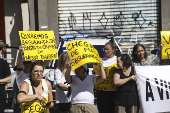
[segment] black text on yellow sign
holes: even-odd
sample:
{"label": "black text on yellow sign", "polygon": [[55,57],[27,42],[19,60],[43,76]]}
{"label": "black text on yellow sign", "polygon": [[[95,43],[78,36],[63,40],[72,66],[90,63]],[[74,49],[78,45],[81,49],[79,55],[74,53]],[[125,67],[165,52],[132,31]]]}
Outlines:
{"label": "black text on yellow sign", "polygon": [[164,44],[164,47],[162,48],[161,57],[163,60],[168,59],[170,59],[170,31],[161,31],[161,44]]}
{"label": "black text on yellow sign", "polygon": [[51,60],[58,59],[58,55],[57,51],[55,38],[54,33],[53,31],[19,31],[20,38],[21,42],[21,44],[25,46],[24,51],[25,60],[27,61],[34,60]]}
{"label": "black text on yellow sign", "polygon": [[[40,102],[39,100],[33,100],[33,101],[22,103],[20,105],[21,109],[21,113],[49,113],[49,110],[48,109],[43,107]],[[46,97],[46,100],[48,100],[48,97]]]}
{"label": "black text on yellow sign", "polygon": [[72,60],[72,64],[71,65],[73,70],[74,70],[82,65],[86,63],[98,63],[102,64],[100,58],[100,57],[97,50],[88,42],[84,40],[76,40],[72,41],[70,43],[66,44],[66,48],[70,59]]}

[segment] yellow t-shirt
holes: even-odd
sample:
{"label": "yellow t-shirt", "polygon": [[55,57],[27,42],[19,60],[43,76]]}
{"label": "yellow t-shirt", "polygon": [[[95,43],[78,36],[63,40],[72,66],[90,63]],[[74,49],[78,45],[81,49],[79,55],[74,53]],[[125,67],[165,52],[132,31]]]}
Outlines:
{"label": "yellow t-shirt", "polygon": [[[108,58],[110,59],[104,58],[107,60],[103,60],[103,63],[104,67],[105,67],[106,79],[102,81],[104,82],[98,83],[100,84],[95,84],[95,89],[99,90],[108,91],[115,91],[117,89],[115,85],[113,83],[113,77],[114,71],[118,68],[117,65],[117,57],[115,56],[112,58]],[[109,66],[107,67],[104,66]]]}

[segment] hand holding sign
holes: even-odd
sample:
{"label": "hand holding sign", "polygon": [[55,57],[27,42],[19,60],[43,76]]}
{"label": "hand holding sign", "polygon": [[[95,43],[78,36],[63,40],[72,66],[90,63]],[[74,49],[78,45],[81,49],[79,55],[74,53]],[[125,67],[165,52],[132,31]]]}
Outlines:
{"label": "hand holding sign", "polygon": [[47,96],[44,100],[44,97],[36,94],[37,99],[32,101],[26,102],[24,102],[20,104],[21,108],[21,113],[33,113],[31,112],[38,113],[49,113],[49,111],[46,106],[47,100],[48,102],[48,98]]}
{"label": "hand holding sign", "polygon": [[136,77],[137,76],[133,75],[129,78],[132,80],[136,81]]}
{"label": "hand holding sign", "polygon": [[45,105],[46,99],[46,98],[37,94],[35,95],[38,100],[40,100],[40,102],[42,106]]}
{"label": "hand holding sign", "polygon": [[162,60],[169,59],[170,59],[170,41],[169,36],[170,38],[170,31],[161,31],[161,44],[163,44],[162,47],[163,45],[162,50],[162,55],[161,56]]}
{"label": "hand holding sign", "polygon": [[[113,76],[114,72],[117,68],[117,64],[116,63],[118,62],[115,63],[112,65],[108,67],[105,67],[106,77],[106,78],[103,82],[99,84],[95,84],[95,89],[99,90],[108,91],[113,91],[117,89],[115,85],[113,83]],[[95,72],[95,74],[100,75],[99,70],[99,66],[93,65],[93,69]]]}
{"label": "hand holding sign", "polygon": [[86,63],[100,63],[101,66],[102,64],[102,63],[99,56],[98,52],[89,42],[82,40],[75,40],[73,41],[72,41],[66,45],[66,47],[68,54],[69,58],[72,60],[72,64],[71,65],[73,70],[74,70],[82,65]]}

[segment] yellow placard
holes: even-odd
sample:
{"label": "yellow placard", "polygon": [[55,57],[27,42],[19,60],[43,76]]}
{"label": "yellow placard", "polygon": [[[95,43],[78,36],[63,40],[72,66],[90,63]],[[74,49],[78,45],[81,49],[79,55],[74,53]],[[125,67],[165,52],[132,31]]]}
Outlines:
{"label": "yellow placard", "polygon": [[66,48],[68,53],[69,58],[72,60],[72,64],[71,65],[73,70],[74,70],[82,65],[86,63],[98,63],[102,65],[102,60],[101,62],[100,57],[97,50],[88,42],[84,40],[76,40],[72,41],[70,43],[66,44]]}
{"label": "yellow placard", "polygon": [[93,64],[93,70],[95,73],[95,75],[100,75],[100,67],[97,65]]}
{"label": "yellow placard", "polygon": [[[113,77],[114,71],[118,68],[116,63],[117,63],[117,62],[112,65],[108,67],[105,67],[106,78],[107,79],[103,80],[104,81],[98,84],[95,84],[95,88],[96,90],[111,91],[115,91],[117,89],[113,82]],[[97,69],[96,65],[95,68],[92,69],[96,72],[99,72],[99,66]]]}
{"label": "yellow placard", "polygon": [[[33,101],[22,103],[20,105],[21,109],[21,113],[49,113],[49,110],[47,108],[43,108],[42,105],[41,105],[39,100],[35,100]],[[48,97],[46,97],[46,101],[47,99],[46,104],[48,100]]]}
{"label": "yellow placard", "polygon": [[58,55],[57,51],[55,38],[54,33],[53,31],[19,31],[20,38],[21,42],[21,44],[25,46],[24,50],[23,48],[25,59],[25,61],[38,60],[51,60],[58,59]]}
{"label": "yellow placard", "polygon": [[162,49],[162,53],[161,57],[163,60],[168,59],[170,59],[170,31],[161,31],[161,44],[164,44],[164,47]]}

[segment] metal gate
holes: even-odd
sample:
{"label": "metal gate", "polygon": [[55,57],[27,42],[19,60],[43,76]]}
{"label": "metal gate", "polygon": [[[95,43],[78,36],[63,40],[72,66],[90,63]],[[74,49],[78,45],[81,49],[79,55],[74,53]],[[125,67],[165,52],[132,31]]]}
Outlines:
{"label": "metal gate", "polygon": [[60,37],[67,38],[83,37],[98,38],[103,38],[103,37],[107,38],[114,37],[119,44],[121,48],[123,53],[131,54],[132,48],[136,43],[140,43],[144,45],[150,55],[150,51],[157,47],[157,41],[160,36],[160,20],[161,22],[160,15],[161,11],[160,10],[160,0],[58,0],[59,30]]}

